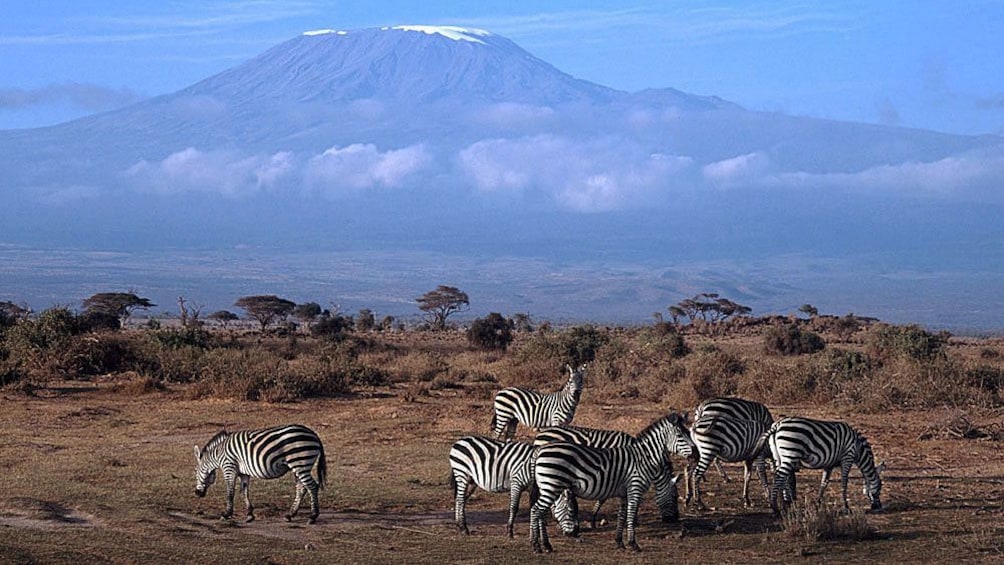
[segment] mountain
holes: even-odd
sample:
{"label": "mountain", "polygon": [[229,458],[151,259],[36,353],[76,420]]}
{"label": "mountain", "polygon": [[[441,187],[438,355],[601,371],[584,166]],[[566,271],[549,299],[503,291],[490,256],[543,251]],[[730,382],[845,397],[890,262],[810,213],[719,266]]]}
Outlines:
{"label": "mountain", "polygon": [[[448,269],[458,257],[522,261],[495,292],[571,317],[628,312],[630,317],[646,316],[680,293],[723,289],[764,308],[787,309],[837,289],[836,309],[863,302],[881,310],[903,299],[888,280],[910,281],[904,294],[915,295],[935,278],[940,292],[954,285],[976,305],[1002,277],[1004,140],[996,136],[970,136],[751,111],[726,100],[662,87],[627,93],[569,76],[495,33],[460,27],[400,26],[357,30],[320,30],[295,37],[244,63],[181,90],[116,110],[45,128],[0,131],[0,192],[8,220],[0,228],[0,248],[66,248],[115,250],[268,248],[281,256],[291,250],[321,252],[438,254],[452,257],[431,280],[461,275]],[[622,281],[597,297],[595,280],[554,287],[520,279],[519,272],[561,271],[570,264],[591,265],[601,279]],[[375,288],[359,302],[368,307],[385,292]],[[774,274],[759,271],[758,261],[785,266]],[[979,289],[958,282],[979,279]],[[218,276],[197,284],[219,284]]]}

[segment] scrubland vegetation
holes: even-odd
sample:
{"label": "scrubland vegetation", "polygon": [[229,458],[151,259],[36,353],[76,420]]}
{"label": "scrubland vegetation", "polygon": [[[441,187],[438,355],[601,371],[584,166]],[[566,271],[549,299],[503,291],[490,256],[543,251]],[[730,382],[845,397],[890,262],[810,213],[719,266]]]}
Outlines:
{"label": "scrubland vegetation", "polygon": [[[713,477],[708,484],[709,512],[684,508],[680,525],[661,525],[651,504],[642,504],[639,562],[664,562],[670,553],[685,561],[803,561],[808,556],[840,561],[993,560],[1004,554],[999,520],[1004,511],[1004,481],[997,443],[1004,438],[1004,338],[965,338],[853,316],[800,315],[755,317],[739,308],[729,316],[701,315],[700,310],[673,312],[673,319],[625,328],[583,324],[559,327],[521,313],[508,317],[497,313],[463,323],[443,318],[411,327],[364,310],[354,317],[257,296],[299,322],[213,313],[203,319],[189,307],[184,317],[123,320],[122,313],[54,307],[36,314],[0,307],[0,390],[6,406],[0,420],[9,432],[0,443],[0,459],[9,469],[0,482],[0,525],[10,536],[0,543],[0,561],[89,562],[228,560],[267,562],[505,562],[530,558],[523,501],[515,542],[504,538],[504,495],[477,494],[469,505],[473,536],[455,536],[446,460],[449,444],[463,434],[488,434],[492,395],[503,386],[522,386],[551,391],[563,385],[564,364],[589,364],[577,424],[636,432],[667,410],[692,411],[698,402],[712,396],[737,395],[768,404],[775,413],[846,419],[864,429],[880,459],[888,462],[885,513],[842,513],[832,503],[803,499],[780,521],[773,520],[763,499],[743,509],[736,486]],[[302,422],[319,431],[329,453],[330,488],[321,493],[322,512],[316,527],[281,522],[291,481],[257,481],[254,488],[260,519],[248,526],[217,521],[221,489],[200,500],[192,496],[191,445],[209,439],[220,427],[262,427],[290,421]],[[580,544],[557,542],[552,562],[620,562],[607,525]],[[815,473],[803,472],[804,493],[814,493]]]}
{"label": "scrubland vegetation", "polygon": [[308,324],[267,327],[209,325],[198,321],[167,327],[159,322],[122,330],[113,318],[55,306],[36,315],[4,316],[0,322],[0,383],[29,392],[51,381],[122,377],[124,391],[146,391],[184,383],[191,398],[225,398],[282,403],[345,394],[366,387],[407,383],[410,397],[427,395],[430,390],[455,388],[474,398],[488,398],[501,386],[552,387],[564,364],[589,363],[589,395],[598,398],[634,398],[674,406],[691,406],[711,396],[738,395],[763,402],[843,404],[863,412],[948,406],[963,409],[992,409],[1004,405],[1004,346],[1000,340],[955,339],[946,333],[932,333],[914,325],[897,326],[849,317],[737,317],[722,321],[662,322],[629,328],[586,325],[556,328],[545,322],[536,326],[526,315],[510,320],[495,312],[462,328],[433,329],[358,323],[350,316],[327,315]]}

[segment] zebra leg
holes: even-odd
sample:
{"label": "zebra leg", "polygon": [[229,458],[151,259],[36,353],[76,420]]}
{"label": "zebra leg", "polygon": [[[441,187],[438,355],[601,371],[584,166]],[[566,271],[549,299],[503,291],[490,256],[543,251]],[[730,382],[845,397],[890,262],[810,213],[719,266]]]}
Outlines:
{"label": "zebra leg", "polygon": [[285,516],[286,521],[291,521],[296,515],[302,502],[302,498],[306,487],[298,481],[296,483],[296,489],[295,496],[289,511]]}
{"label": "zebra leg", "polygon": [[749,485],[752,474],[754,461],[750,460],[746,460],[744,463],[744,479],[742,495],[744,506],[749,509],[752,505],[749,495]]}
{"label": "zebra leg", "polygon": [[601,507],[605,500],[601,499],[595,502],[590,520],[591,529],[595,530],[597,527],[597,521],[599,512]]}
{"label": "zebra leg", "polygon": [[766,460],[762,456],[756,459],[757,470],[766,499],[769,499],[770,495],[770,488],[766,470]]}
{"label": "zebra leg", "polygon": [[617,521],[617,526],[615,540],[617,549],[625,549],[623,541],[623,536],[627,518],[627,496],[621,499],[621,503],[618,510]]}
{"label": "zebra leg", "polygon": [[471,490],[468,483],[468,476],[461,474],[455,476],[455,521],[458,531],[469,535],[469,531],[467,526],[465,509],[467,498]]}
{"label": "zebra leg", "polygon": [[234,499],[236,478],[236,472],[229,470],[224,470],[224,479],[226,490],[226,508],[224,512],[221,516],[221,519],[228,520],[232,518],[234,511]]}
{"label": "zebra leg", "polygon": [[724,469],[720,459],[715,458],[714,463],[724,482],[726,483],[730,482],[730,480]]}
{"label": "zebra leg", "polygon": [[319,514],[319,487],[318,483],[308,476],[308,480],[306,486],[307,491],[310,496],[311,508],[311,514],[308,520],[308,524],[314,524]]}
{"label": "zebra leg", "polygon": [[825,491],[828,486],[830,479],[832,469],[826,468],[822,470],[821,480],[818,495],[818,502],[822,503],[824,499],[824,495]]}
{"label": "zebra leg", "polygon": [[770,492],[769,501],[772,511],[775,517],[779,517],[781,513],[778,504],[778,494],[782,493],[782,499],[785,499],[784,494],[780,491],[786,491],[789,485],[789,477],[793,478],[794,474],[791,470],[786,467],[779,466],[775,474],[775,478],[773,487]]}
{"label": "zebra leg", "polygon": [[[845,513],[850,511],[848,499],[848,483],[850,470],[853,463],[850,459],[845,459],[841,465],[841,477],[842,497]],[[867,485],[867,478],[865,478],[866,483]]]}
{"label": "zebra leg", "polygon": [[716,455],[711,453],[709,450],[705,450],[701,455],[695,466],[692,480],[695,497],[695,505],[698,510],[706,510],[707,508],[702,499],[701,484],[708,469],[713,461],[718,462]]}
{"label": "zebra leg", "polygon": [[244,499],[246,507],[246,517],[245,522],[249,523],[254,521],[253,508],[250,498],[249,491],[249,484],[250,476],[241,474],[239,477],[241,485],[241,489]]}
{"label": "zebra leg", "polygon": [[636,529],[638,505],[641,497],[640,488],[635,495],[627,494],[626,514],[626,521],[628,536],[628,545],[633,552],[639,552],[641,550],[636,541]]}
{"label": "zebra leg", "polygon": [[[521,496],[525,486],[511,482],[510,493],[509,513],[507,523],[507,534],[510,539],[514,539],[514,525],[518,509]],[[464,533],[469,533],[465,523],[463,527]]]}

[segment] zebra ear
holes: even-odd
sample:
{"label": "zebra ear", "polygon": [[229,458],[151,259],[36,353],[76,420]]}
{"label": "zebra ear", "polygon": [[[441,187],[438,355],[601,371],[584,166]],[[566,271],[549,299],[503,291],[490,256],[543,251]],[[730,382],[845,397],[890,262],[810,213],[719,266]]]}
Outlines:
{"label": "zebra ear", "polygon": [[566,367],[567,371],[571,374],[575,372],[570,364],[566,364]]}
{"label": "zebra ear", "polygon": [[201,450],[199,446],[195,444],[194,449],[194,454],[197,462],[201,460]]}

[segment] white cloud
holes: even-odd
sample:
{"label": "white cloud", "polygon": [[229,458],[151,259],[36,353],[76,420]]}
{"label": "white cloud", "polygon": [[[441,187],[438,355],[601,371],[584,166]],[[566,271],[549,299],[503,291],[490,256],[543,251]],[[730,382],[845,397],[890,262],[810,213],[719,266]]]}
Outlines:
{"label": "white cloud", "polygon": [[396,188],[402,186],[410,176],[430,166],[434,160],[424,145],[414,145],[405,148],[380,152],[374,144],[353,144],[345,147],[332,147],[321,154],[313,157],[308,161],[304,173],[308,186],[315,191],[329,194],[335,194],[348,191],[355,192],[380,187]]}
{"label": "white cloud", "polygon": [[770,166],[770,159],[764,152],[754,152],[711,163],[703,167],[702,172],[704,180],[713,186],[728,187],[753,184],[761,180],[766,174]]}
{"label": "white cloud", "polygon": [[931,162],[911,162],[877,166],[857,172],[820,174],[794,172],[777,174],[768,179],[770,183],[777,186],[810,189],[828,188],[869,192],[882,192],[904,196],[940,196],[994,202],[1004,201],[1000,188],[1004,183],[1004,155],[978,152],[953,156]]}
{"label": "white cloud", "polygon": [[462,150],[458,157],[458,168],[478,189],[487,192],[525,192],[533,190],[543,193],[560,206],[577,211],[597,211],[634,208],[650,204],[673,187],[685,181],[693,162],[690,158],[647,152],[635,144],[619,139],[602,139],[580,140],[551,135],[540,135],[516,139],[494,139],[477,142]]}
{"label": "white cloud", "polygon": [[191,147],[170,155],[159,162],[140,161],[125,171],[125,177],[141,189],[160,193],[201,192],[217,193],[229,196],[237,196],[273,188],[293,173],[295,166],[293,155],[288,152],[279,152],[272,155],[262,155],[244,156],[234,152],[218,150],[205,152]]}

